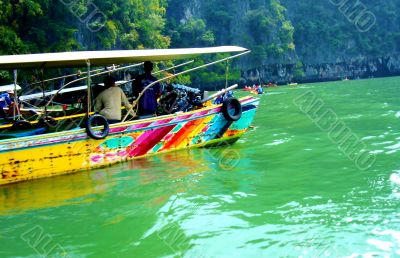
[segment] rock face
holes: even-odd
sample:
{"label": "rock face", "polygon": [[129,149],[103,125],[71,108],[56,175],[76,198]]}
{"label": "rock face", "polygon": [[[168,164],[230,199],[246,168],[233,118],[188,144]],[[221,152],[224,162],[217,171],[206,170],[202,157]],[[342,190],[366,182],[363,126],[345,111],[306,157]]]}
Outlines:
{"label": "rock face", "polygon": [[177,29],[181,34],[187,32],[188,28],[183,25],[189,24],[194,20],[202,20],[206,25],[207,29],[211,31],[215,38],[214,42],[208,42],[204,45],[198,37],[193,39],[189,44],[183,44],[182,41],[188,41],[190,35],[186,35],[178,40],[172,40],[172,46],[177,47],[190,45],[191,46],[228,45],[239,45],[251,49],[253,53],[249,56],[244,58],[237,65],[243,69],[257,67],[264,65],[279,63],[295,63],[296,57],[293,39],[293,28],[290,22],[285,15],[285,10],[277,0],[244,0],[240,1],[216,0],[201,1],[197,0],[182,1],[178,0],[170,0],[167,12],[167,19],[176,27],[185,27],[180,31]]}
{"label": "rock face", "polygon": [[274,82],[280,84],[285,84],[292,81],[301,82],[311,82],[337,80],[341,80],[347,78],[352,79],[380,77],[400,75],[400,55],[393,56],[380,58],[370,58],[362,57],[358,59],[353,59],[346,62],[332,63],[331,64],[327,63],[318,65],[313,65],[303,64],[302,72],[303,70],[305,76],[295,77],[295,65],[291,64],[281,65],[283,64],[268,65],[244,71],[243,76],[248,83],[269,82]]}
{"label": "rock face", "polygon": [[[372,0],[359,1],[355,0],[327,1],[303,0],[245,0],[237,1],[215,0],[190,0],[186,1],[170,0],[167,15],[168,20],[174,20],[177,25],[186,23],[191,20],[198,19],[203,20],[207,27],[215,36],[214,45],[239,45],[252,49],[252,55],[241,59],[235,65],[241,69],[243,78],[247,83],[264,82],[271,82],[286,83],[292,81],[303,82],[333,80],[348,78],[363,78],[396,75],[400,75],[400,19],[398,15],[400,11],[400,2],[395,0],[387,0],[378,5]],[[189,43],[194,46],[204,46],[195,40]],[[173,46],[180,46],[179,42],[173,41]],[[370,19],[366,21],[367,13]]]}

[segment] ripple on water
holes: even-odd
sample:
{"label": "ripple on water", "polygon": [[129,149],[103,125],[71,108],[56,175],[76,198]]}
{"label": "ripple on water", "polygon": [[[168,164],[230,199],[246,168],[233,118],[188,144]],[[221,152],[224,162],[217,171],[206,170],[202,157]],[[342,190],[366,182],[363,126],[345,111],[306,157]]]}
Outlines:
{"label": "ripple on water", "polygon": [[398,143],[390,146],[386,146],[385,149],[390,150],[385,153],[387,154],[393,154],[399,151],[400,151],[400,142]]}
{"label": "ripple on water", "polygon": [[359,114],[355,114],[357,115],[349,115],[342,118],[344,119],[358,119],[363,117],[363,115]]}
{"label": "ripple on water", "polygon": [[363,141],[377,138],[377,136],[367,136],[365,137],[362,138]]}
{"label": "ripple on water", "polygon": [[371,144],[371,145],[376,146],[386,145],[394,143],[394,141],[387,141],[383,142],[376,142]]}
{"label": "ripple on water", "polygon": [[396,116],[398,115],[396,114],[395,113],[397,112],[393,110],[390,110],[380,115],[384,117],[391,116],[394,114],[395,114],[395,117]]}
{"label": "ripple on water", "polygon": [[370,151],[369,153],[375,155],[380,154],[385,152],[382,150],[372,150],[374,151]]}
{"label": "ripple on water", "polygon": [[394,245],[393,243],[376,239],[368,239],[367,242],[368,244],[372,245],[378,249],[383,251],[390,252],[391,252]]}
{"label": "ripple on water", "polygon": [[372,238],[367,240],[368,244],[375,246],[378,249],[383,251],[395,253],[400,256],[400,232],[392,229],[382,230],[375,229],[371,232],[375,235],[381,239]]}
{"label": "ripple on water", "polygon": [[287,92],[268,92],[268,95],[276,95],[287,94]]}
{"label": "ripple on water", "polygon": [[396,171],[395,173],[391,174],[390,179],[391,182],[399,186],[400,186],[400,171]]}
{"label": "ripple on water", "polygon": [[284,144],[289,142],[293,139],[289,138],[285,138],[281,139],[276,139],[271,143],[264,144],[264,146],[275,146]]}
{"label": "ripple on water", "polygon": [[400,149],[400,142],[396,144],[393,144],[395,145],[384,147],[387,149],[397,150]]}

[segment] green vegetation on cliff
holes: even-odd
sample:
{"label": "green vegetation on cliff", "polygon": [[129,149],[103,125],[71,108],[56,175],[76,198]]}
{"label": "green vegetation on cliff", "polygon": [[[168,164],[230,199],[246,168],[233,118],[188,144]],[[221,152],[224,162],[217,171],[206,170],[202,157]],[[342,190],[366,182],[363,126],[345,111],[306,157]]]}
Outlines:
{"label": "green vegetation on cliff", "polygon": [[[197,47],[221,45],[239,45],[252,49],[252,54],[234,65],[232,72],[234,78],[240,77],[240,70],[247,70],[273,64],[289,64],[293,66],[295,75],[302,77],[304,73],[304,64],[318,64],[333,63],[361,56],[369,58],[400,54],[400,2],[393,0],[388,0],[377,5],[373,0],[366,0],[362,3],[377,19],[371,30],[364,33],[360,32],[339,7],[334,5],[331,1],[259,0],[184,0],[79,0],[75,1],[57,0],[35,0],[13,1],[0,0],[0,55],[9,54],[107,49],[129,49],[183,47]],[[210,83],[222,81],[219,75],[208,76],[200,72],[192,78],[193,83],[203,78]],[[343,1],[352,8],[358,2],[353,0]],[[7,77],[7,73],[1,72],[0,79]],[[214,73],[221,68],[215,68]],[[97,16],[91,17],[94,12]]]}
{"label": "green vegetation on cliff", "polygon": [[[295,28],[294,40],[298,57],[305,62],[318,64],[325,63],[334,62],[338,60],[345,60],[359,56],[374,57],[381,57],[400,53],[400,17],[398,14],[400,10],[400,2],[392,0],[380,2],[369,0],[358,1],[354,0],[334,1],[324,1],[304,0],[300,1],[286,0],[281,0],[282,4],[288,8],[288,17],[292,22]],[[376,17],[376,21],[371,20],[371,23],[366,23],[367,31],[360,31],[357,22],[358,20],[362,26],[363,19],[368,17],[362,15],[369,12],[372,18]],[[343,2],[341,5],[335,6],[334,2],[338,3]]]}
{"label": "green vegetation on cliff", "polygon": [[[70,1],[30,0],[22,1],[0,1],[0,54],[13,54],[78,50],[111,49],[119,48],[126,49],[157,48],[166,48],[171,44],[168,36],[164,35],[165,17],[167,2],[163,0],[119,0]],[[97,10],[97,14],[102,14],[106,18],[101,21],[100,30],[93,29],[89,15]]]}

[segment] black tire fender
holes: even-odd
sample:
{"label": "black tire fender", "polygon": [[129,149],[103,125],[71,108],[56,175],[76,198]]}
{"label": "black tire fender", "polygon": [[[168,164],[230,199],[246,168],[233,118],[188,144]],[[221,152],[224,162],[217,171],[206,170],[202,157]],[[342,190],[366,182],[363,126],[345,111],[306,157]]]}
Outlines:
{"label": "black tire fender", "polygon": [[[98,114],[94,114],[96,115],[90,116],[87,120],[86,127],[86,131],[89,137],[90,137],[93,139],[98,140],[103,139],[107,137],[109,133],[109,124],[107,120],[104,116]],[[93,131],[93,123],[96,122],[96,126],[102,125],[104,127],[101,134],[96,134],[94,129]]]}
{"label": "black tire fender", "polygon": [[[229,98],[223,102],[222,109],[221,108],[223,115],[227,121],[237,121],[241,118],[242,114],[242,106],[239,100],[235,98]],[[229,110],[233,108],[234,109],[234,113],[232,114]]]}

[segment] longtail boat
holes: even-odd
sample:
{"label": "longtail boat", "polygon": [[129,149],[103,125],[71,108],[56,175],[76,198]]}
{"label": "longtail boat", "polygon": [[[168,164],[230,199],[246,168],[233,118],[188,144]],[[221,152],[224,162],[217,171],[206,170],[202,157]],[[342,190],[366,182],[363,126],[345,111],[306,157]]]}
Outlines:
{"label": "longtail boat", "polygon": [[[224,144],[234,144],[250,127],[259,104],[259,99],[249,96],[238,99],[232,98],[228,99],[221,104],[212,104],[206,105],[212,98],[233,88],[226,85],[226,89],[212,96],[204,98],[198,108],[187,112],[181,112],[138,120],[127,120],[127,115],[120,123],[109,125],[106,121],[101,125],[92,125],[90,121],[93,117],[99,118],[99,115],[92,115],[90,94],[91,86],[87,87],[87,94],[88,98],[86,115],[88,121],[84,127],[50,133],[0,140],[0,185],[35,179],[48,177],[99,168],[142,157],[193,147],[206,147]],[[233,55],[208,64],[199,66],[161,79],[157,82],[200,69],[217,63],[224,62],[248,53],[248,49],[232,46],[221,47],[181,49],[100,51],[0,56],[0,69],[34,69],[72,67],[87,67],[88,75],[87,85],[91,85],[90,78],[90,67],[114,64],[121,64],[148,61],[162,61],[193,58],[208,54],[215,54],[224,53]],[[16,71],[14,70],[15,86],[17,81]]]}
{"label": "longtail boat", "polygon": [[18,85],[10,84],[8,85],[0,86],[0,93],[10,91],[14,91],[14,86],[17,90],[21,90],[21,87]]}

